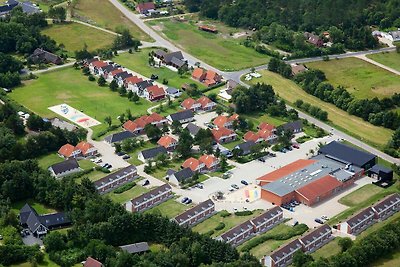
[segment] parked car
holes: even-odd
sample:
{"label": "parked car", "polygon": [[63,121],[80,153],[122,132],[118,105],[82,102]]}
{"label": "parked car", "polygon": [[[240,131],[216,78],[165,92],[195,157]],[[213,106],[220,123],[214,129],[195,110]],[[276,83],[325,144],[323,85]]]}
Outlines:
{"label": "parked car", "polygon": [[248,182],[244,180],[241,180],[241,183],[244,185],[248,185]]}
{"label": "parked car", "polygon": [[324,224],[324,222],[319,218],[315,218],[315,220],[314,221],[320,224]]}
{"label": "parked car", "polygon": [[297,225],[298,225],[299,222],[296,220],[294,220],[292,224],[293,227]]}
{"label": "parked car", "polygon": [[265,158],[263,157],[259,158],[258,157],[258,161],[263,162],[265,162]]}
{"label": "parked car", "polygon": [[106,163],[100,166],[103,168],[108,168],[109,164],[108,163]]}
{"label": "parked car", "polygon": [[0,236],[0,240],[3,240],[3,236],[1,234]]}
{"label": "parked car", "polygon": [[329,217],[325,215],[323,215],[322,214],[321,219],[326,221],[329,220]]}
{"label": "parked car", "polygon": [[121,156],[125,155],[125,152],[119,151],[121,152],[115,153],[119,156]]}
{"label": "parked car", "polygon": [[3,88],[3,91],[7,93],[8,93],[12,92],[12,89],[7,88]]}
{"label": "parked car", "polygon": [[235,184],[232,184],[231,187],[237,190],[239,189],[239,186]]}
{"label": "parked car", "polygon": [[111,163],[110,165],[109,163],[107,167],[105,168],[109,169],[113,168],[112,167]]}
{"label": "parked car", "polygon": [[287,149],[283,148],[281,150],[282,153],[286,153],[287,151]]}
{"label": "parked car", "polygon": [[150,184],[150,181],[149,180],[145,180],[143,184],[143,186],[146,186]]}
{"label": "parked car", "polygon": [[292,144],[292,147],[298,149],[300,148],[298,144]]}
{"label": "parked car", "polygon": [[154,74],[152,74],[150,78],[152,79],[150,80],[157,80],[159,78],[158,75]]}
{"label": "parked car", "polygon": [[188,200],[184,202],[184,204],[188,204],[192,203],[192,199],[189,198]]}
{"label": "parked car", "polygon": [[270,153],[268,154],[272,157],[276,157],[276,154],[274,153]]}
{"label": "parked car", "polygon": [[184,197],[181,201],[181,203],[186,203],[186,200],[187,202],[189,198],[188,197]]}
{"label": "parked car", "polygon": [[121,158],[125,160],[127,159],[130,159],[130,156],[126,154],[127,155],[125,155]]}
{"label": "parked car", "polygon": [[203,189],[203,185],[199,183],[199,184],[196,185],[197,188],[202,189]]}
{"label": "parked car", "polygon": [[101,158],[97,158],[94,162],[94,163],[98,163],[97,164],[102,162],[102,159]]}

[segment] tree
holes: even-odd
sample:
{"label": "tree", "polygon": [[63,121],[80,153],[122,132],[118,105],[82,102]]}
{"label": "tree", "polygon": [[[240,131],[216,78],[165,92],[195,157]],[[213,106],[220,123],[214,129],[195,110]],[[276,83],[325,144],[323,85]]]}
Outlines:
{"label": "tree", "polygon": [[346,251],[353,246],[353,242],[350,238],[346,237],[344,238],[340,238],[338,242],[338,244],[341,248],[341,251],[344,252]]}
{"label": "tree", "polygon": [[65,236],[59,232],[53,231],[48,234],[46,236],[43,241],[43,242],[46,247],[46,251],[49,253],[56,251],[60,251],[65,249],[66,248],[66,244],[64,240]]}
{"label": "tree", "polygon": [[313,257],[311,255],[307,254],[306,254],[301,250],[299,250],[295,252],[293,256],[293,265],[296,267],[301,267],[308,266],[306,265],[313,261]]}
{"label": "tree", "polygon": [[221,115],[224,111],[223,107],[218,105],[215,109],[215,112],[219,115]]}
{"label": "tree", "polygon": [[39,116],[35,114],[31,114],[33,115],[30,115],[27,121],[27,124],[26,124],[29,129],[35,131],[40,131],[47,130],[51,127],[51,123],[50,122],[46,122]]}
{"label": "tree", "polygon": [[123,86],[119,87],[118,91],[120,95],[121,96],[125,96],[127,91],[126,92],[126,88],[122,85]]}
{"label": "tree", "polygon": [[163,124],[162,132],[165,133],[169,132],[169,128],[168,124]]}
{"label": "tree", "polygon": [[87,49],[87,45],[85,43],[84,46],[82,50],[75,51],[75,56],[76,60],[80,60],[89,59],[93,58],[92,52],[91,54]]}
{"label": "tree", "polygon": [[133,94],[130,100],[134,102],[135,103],[136,103],[140,100],[138,95],[136,94],[138,93],[133,93]]}
{"label": "tree", "polygon": [[109,85],[110,90],[115,92],[116,91],[118,90],[118,85],[116,81],[114,79]]}
{"label": "tree", "polygon": [[228,165],[227,160],[225,155],[223,155],[221,156],[220,165],[220,169],[223,173],[224,172],[228,170]]}
{"label": "tree", "polygon": [[122,151],[122,147],[120,143],[116,143],[114,144],[115,152],[116,153],[118,153]]}
{"label": "tree", "polygon": [[106,84],[106,81],[104,77],[102,76],[100,76],[97,81],[98,85],[102,87],[103,86]]}
{"label": "tree", "polygon": [[175,133],[180,133],[182,128],[182,126],[180,122],[178,121],[173,121],[171,126],[172,128],[172,133],[177,134]]}
{"label": "tree", "polygon": [[118,117],[118,118],[121,124],[123,124],[125,121],[125,114],[123,113],[119,116]]}
{"label": "tree", "polygon": [[135,50],[137,50],[139,46],[140,45],[141,45],[140,41],[137,40],[133,38],[128,29],[124,29],[121,33],[121,34],[116,37],[113,44],[113,49],[117,50],[122,49],[129,48],[131,47]]}
{"label": "tree", "polygon": [[16,135],[21,135],[25,132],[25,128],[22,119],[16,114],[12,114],[6,119],[4,125],[8,128],[12,130]]}
{"label": "tree", "polygon": [[162,133],[160,129],[154,125],[152,124],[147,124],[144,129],[144,130],[146,134],[150,140],[157,140],[161,137]]}
{"label": "tree", "polygon": [[109,129],[110,128],[112,124],[112,120],[111,116],[108,116],[104,118],[104,122],[107,124],[108,124]]}
{"label": "tree", "polygon": [[176,151],[182,158],[187,158],[191,155],[191,151],[193,144],[193,139],[190,134],[188,130],[188,129],[184,128],[179,135],[179,139]]}
{"label": "tree", "polygon": [[52,18],[55,21],[60,22],[65,21],[66,17],[66,12],[65,8],[61,7],[62,6],[55,7],[51,6],[49,9],[48,13],[48,17]]}
{"label": "tree", "polygon": [[84,67],[82,70],[82,73],[86,76],[90,75],[91,74],[90,71],[88,67]]}
{"label": "tree", "polygon": [[162,166],[166,166],[168,161],[168,155],[163,153],[161,153],[157,155],[156,158],[156,163],[159,162],[160,162]]}

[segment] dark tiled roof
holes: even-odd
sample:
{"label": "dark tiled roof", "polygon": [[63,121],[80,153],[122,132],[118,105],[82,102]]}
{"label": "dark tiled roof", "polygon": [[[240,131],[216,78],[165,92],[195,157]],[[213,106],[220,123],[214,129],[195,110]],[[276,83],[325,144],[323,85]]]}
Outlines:
{"label": "dark tiled roof", "polygon": [[79,165],[76,159],[74,158],[55,164],[50,167],[54,172],[56,175],[79,168]]}
{"label": "dark tiled roof", "polygon": [[262,214],[255,218],[251,220],[254,224],[255,225],[257,226],[272,218],[278,214],[283,212],[281,208],[279,206],[275,206],[274,208],[268,210]]}
{"label": "dark tiled roof", "polygon": [[105,67],[102,67],[103,72],[110,72],[119,68],[111,64],[108,64],[110,65],[106,65]]}
{"label": "dark tiled roof", "polygon": [[94,184],[97,188],[98,187],[110,181],[115,180],[129,173],[136,173],[137,171],[136,167],[133,165],[131,165],[108,175],[94,182]]}
{"label": "dark tiled roof", "polygon": [[287,255],[295,250],[301,249],[302,246],[300,241],[297,239],[294,240],[286,245],[273,252],[270,256],[275,262],[279,261],[279,259],[280,259]]}
{"label": "dark tiled roof", "polygon": [[156,56],[157,55],[158,57],[162,57],[166,55],[167,53],[163,50],[159,49],[154,52]]}
{"label": "dark tiled roof", "polygon": [[143,81],[136,84],[139,89],[143,90],[153,85],[152,81],[148,80]]}
{"label": "dark tiled roof", "polygon": [[186,168],[174,173],[174,175],[179,182],[181,182],[188,179],[193,177],[194,173],[190,168]]}
{"label": "dark tiled roof", "polygon": [[178,121],[187,119],[192,118],[195,116],[191,110],[185,110],[183,111],[172,114],[169,115],[173,122],[174,121]]}
{"label": "dark tiled roof", "polygon": [[20,2],[19,5],[21,6],[24,13],[31,14],[39,13],[40,11],[38,7],[33,5],[34,4],[28,1],[24,1],[26,2]]}
{"label": "dark tiled roof", "polygon": [[46,62],[50,62],[56,64],[60,63],[62,60],[59,56],[47,51],[40,48],[37,48],[30,57],[31,58],[34,60],[36,59],[45,60]]}
{"label": "dark tiled roof", "polygon": [[379,202],[374,205],[373,208],[379,213],[380,213],[388,207],[396,203],[399,203],[400,201],[400,195],[397,193],[395,193],[385,198]]}
{"label": "dark tiled roof", "polygon": [[118,73],[113,77],[116,78],[121,78],[122,80],[127,78],[133,76],[133,75],[125,71],[123,72]]}
{"label": "dark tiled roof", "polygon": [[39,219],[42,224],[49,228],[57,227],[60,226],[71,223],[71,221],[68,217],[64,212],[60,212],[58,213],[48,214],[40,216],[40,218]]}
{"label": "dark tiled roof", "polygon": [[324,146],[319,149],[319,153],[329,156],[344,162],[353,164],[359,167],[363,166],[370,161],[377,157],[370,153],[362,151],[336,141],[334,141]]}
{"label": "dark tiled roof", "polygon": [[108,136],[104,139],[106,142],[113,143],[122,141],[128,138],[131,138],[135,136],[134,134],[128,131],[124,131],[122,132],[116,133]]}
{"label": "dark tiled roof", "polygon": [[169,184],[165,184],[163,185],[158,187],[131,200],[131,201],[134,206],[138,205],[142,203],[146,200],[154,196],[156,196],[161,194],[164,192],[172,190],[171,186]]}
{"label": "dark tiled roof", "polygon": [[28,204],[26,203],[20,211],[20,223],[22,224],[26,224],[30,214],[33,213],[35,213],[37,215],[36,211]]}
{"label": "dark tiled roof", "polygon": [[247,141],[249,142],[244,142],[236,146],[235,148],[238,148],[242,150],[243,151],[247,151],[251,150],[251,149],[256,143],[252,141]]}
{"label": "dark tiled roof", "polygon": [[249,220],[237,226],[226,232],[221,235],[221,237],[224,241],[228,241],[241,233],[253,228],[253,226],[251,222]]}
{"label": "dark tiled roof", "polygon": [[324,225],[318,228],[303,236],[300,240],[304,245],[307,245],[312,242],[316,239],[325,234],[328,232],[331,232],[332,230],[329,225],[325,224]]}
{"label": "dark tiled roof", "polygon": [[167,93],[170,94],[174,94],[179,93],[179,90],[176,88],[172,87],[168,87],[166,90]]}
{"label": "dark tiled roof", "polygon": [[172,62],[173,58],[175,58],[179,60],[183,60],[184,59],[183,55],[181,51],[178,51],[170,53],[164,55],[164,60],[167,64],[168,63]]}
{"label": "dark tiled roof", "polygon": [[166,148],[161,146],[157,146],[159,147],[152,148],[145,150],[144,150],[140,152],[143,156],[144,159],[154,158],[155,157],[159,154],[166,154],[167,152]]}
{"label": "dark tiled roof", "polygon": [[174,56],[171,60],[171,63],[179,67],[179,68],[185,65],[186,63],[186,62],[182,60],[175,57]]}
{"label": "dark tiled roof", "polygon": [[377,164],[373,166],[370,170],[370,171],[378,174],[378,173],[382,172],[388,174],[393,172],[393,170],[384,166],[380,165],[381,164]]}
{"label": "dark tiled roof", "polygon": [[149,250],[149,246],[147,242],[139,242],[141,243],[137,243],[121,246],[120,247],[122,250],[127,252],[131,254],[137,253],[144,252]]}
{"label": "dark tiled roof", "polygon": [[194,136],[198,133],[201,128],[195,124],[191,123],[188,123],[187,127],[186,125],[186,129],[188,129],[189,133]]}
{"label": "dark tiled roof", "polygon": [[178,224],[183,221],[187,219],[195,216],[196,214],[201,212],[215,205],[213,201],[209,199],[205,201],[200,203],[196,206],[182,213],[174,218],[174,219]]}
{"label": "dark tiled roof", "polygon": [[285,130],[291,130],[293,131],[298,129],[302,129],[302,121],[300,120],[296,120],[298,121],[289,122],[285,124],[284,123],[281,127]]}
{"label": "dark tiled roof", "polygon": [[373,217],[374,213],[374,212],[372,208],[370,207],[368,207],[349,219],[348,218],[347,222],[350,227],[353,227],[361,221],[368,217],[372,215]]}

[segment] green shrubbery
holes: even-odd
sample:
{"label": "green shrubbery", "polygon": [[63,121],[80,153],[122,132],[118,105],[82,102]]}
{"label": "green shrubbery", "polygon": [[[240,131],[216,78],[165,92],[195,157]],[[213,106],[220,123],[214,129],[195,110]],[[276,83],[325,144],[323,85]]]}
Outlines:
{"label": "green shrubbery", "polygon": [[233,213],[237,216],[248,216],[253,214],[253,211],[252,211],[246,210],[248,211],[240,211]]}
{"label": "green shrubbery", "polygon": [[223,218],[231,216],[231,213],[227,212],[229,211],[224,210],[219,213],[221,215],[219,216]]}
{"label": "green shrubbery", "polygon": [[213,229],[216,231],[223,230],[221,229],[225,228],[225,223],[221,222]]}
{"label": "green shrubbery", "polygon": [[124,192],[129,190],[135,186],[136,186],[136,183],[134,182],[129,182],[115,190],[114,191],[113,193],[116,194],[120,194]]}

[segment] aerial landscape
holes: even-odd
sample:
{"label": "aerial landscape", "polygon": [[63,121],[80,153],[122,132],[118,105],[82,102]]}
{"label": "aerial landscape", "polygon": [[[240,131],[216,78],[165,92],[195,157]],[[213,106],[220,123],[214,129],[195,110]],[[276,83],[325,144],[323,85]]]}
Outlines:
{"label": "aerial landscape", "polygon": [[400,0],[352,0],[346,1],[270,0],[2,0],[0,4],[0,267],[159,267],[191,266],[230,267],[356,267],[400,267]]}

